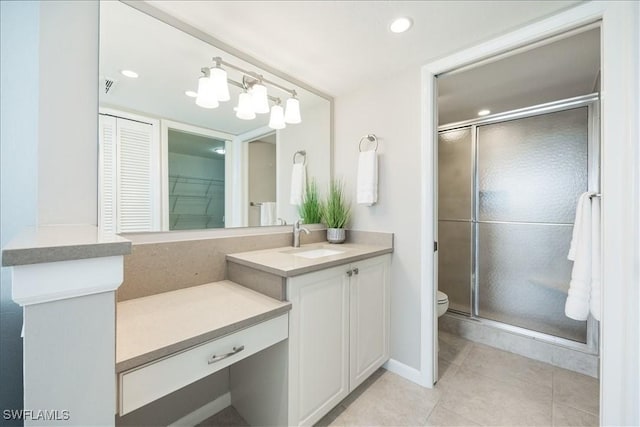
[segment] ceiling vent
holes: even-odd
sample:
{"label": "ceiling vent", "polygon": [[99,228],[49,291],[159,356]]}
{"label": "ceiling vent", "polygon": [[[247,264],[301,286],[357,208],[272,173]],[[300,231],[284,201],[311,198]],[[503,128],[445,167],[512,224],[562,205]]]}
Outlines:
{"label": "ceiling vent", "polygon": [[103,81],[103,89],[105,94],[109,94],[114,88],[116,85],[117,81],[113,79],[106,77],[105,77]]}

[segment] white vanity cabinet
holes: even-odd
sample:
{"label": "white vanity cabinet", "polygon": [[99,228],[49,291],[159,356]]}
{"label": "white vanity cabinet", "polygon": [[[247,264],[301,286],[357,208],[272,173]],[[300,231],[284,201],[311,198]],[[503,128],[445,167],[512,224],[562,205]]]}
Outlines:
{"label": "white vanity cabinet", "polygon": [[372,258],[294,277],[287,279],[287,298],[291,303],[289,339],[289,425],[312,425],[318,421],[389,358],[390,285],[389,280],[390,255],[383,255]]}

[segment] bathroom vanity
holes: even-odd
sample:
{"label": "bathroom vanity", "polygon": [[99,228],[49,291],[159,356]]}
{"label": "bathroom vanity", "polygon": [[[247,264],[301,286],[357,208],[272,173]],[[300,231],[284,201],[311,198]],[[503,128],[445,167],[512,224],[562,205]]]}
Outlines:
{"label": "bathroom vanity", "polygon": [[[312,425],[318,421],[377,369],[389,359],[390,287],[389,275],[391,246],[347,244],[341,245],[315,244],[296,248],[280,248],[227,255],[229,278],[250,287],[262,286],[263,291],[291,302],[288,350],[288,386],[287,425]],[[264,423],[249,410],[241,413],[251,425]]]}
{"label": "bathroom vanity", "polygon": [[[151,236],[128,236],[134,243],[117,236],[103,237],[93,228],[85,230],[68,227],[39,230],[38,238],[10,245],[3,252],[3,265],[14,266],[13,297],[25,306],[25,401],[30,405],[71,407],[80,424],[89,424],[98,419],[104,424],[120,424],[123,417],[146,415],[152,407],[180,392],[187,401],[192,398],[190,386],[210,380],[227,389],[224,399],[205,393],[201,402],[167,422],[199,423],[230,404],[252,425],[313,425],[389,359],[390,282],[389,277],[393,234],[351,231],[349,243],[331,246],[322,240],[326,232],[316,226],[300,248],[284,246],[291,241],[291,231],[235,236],[202,235],[198,240],[179,240],[174,233]],[[47,234],[55,233],[55,245],[48,243]],[[74,231],[82,232],[81,238],[68,240]],[[97,284],[96,276],[106,283]]]}
{"label": "bathroom vanity", "polygon": [[[333,246],[318,238],[324,231],[315,230],[304,240],[312,242],[297,248],[290,246],[269,247],[267,239],[261,240],[256,236],[196,241],[134,245],[133,253],[125,267],[125,282],[118,296],[128,297],[117,304],[117,331],[116,362],[119,416],[124,416],[216,372],[228,369],[229,401],[251,425],[313,425],[389,359],[390,258],[393,246],[392,234],[353,232],[351,243]],[[168,283],[160,283],[160,275],[171,276],[176,283],[191,277],[216,278],[212,270],[224,272],[224,279],[170,290]],[[185,270],[184,260],[200,256],[203,260]],[[275,234],[270,235],[271,245],[290,240],[290,231],[282,240]],[[225,248],[255,249],[261,246],[265,249],[234,252]],[[155,274],[148,283],[141,279]],[[153,287],[164,291],[154,294]]]}

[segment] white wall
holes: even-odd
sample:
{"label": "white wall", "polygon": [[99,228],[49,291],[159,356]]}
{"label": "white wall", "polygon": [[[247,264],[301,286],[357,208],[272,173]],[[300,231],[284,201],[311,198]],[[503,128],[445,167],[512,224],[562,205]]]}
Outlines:
{"label": "white wall", "polygon": [[[10,2],[1,1],[1,103],[1,202],[1,245],[5,246],[23,227],[41,224],[97,224],[97,96],[98,50],[98,1]],[[0,322],[0,408],[20,408],[22,404],[22,341],[20,337],[23,310],[11,301],[10,269],[2,268]]]}
{"label": "white wall", "polygon": [[[420,68],[414,67],[393,77],[353,94],[342,96],[335,99],[335,142],[333,159],[336,178],[342,178],[353,203],[353,217],[349,228],[377,231],[395,232],[395,247],[392,259],[391,278],[392,285],[391,358],[415,369],[420,369],[420,288],[421,284],[420,223],[420,158],[420,105]],[[357,168],[358,146],[361,136],[374,133],[379,138],[379,203],[371,207],[355,205],[355,188]]]}
{"label": "white wall", "polygon": [[41,16],[40,27],[40,57],[41,71],[39,75],[40,91],[39,117],[38,212],[40,224],[97,224],[97,143],[99,15],[98,1],[42,1],[40,5]]}
{"label": "white wall", "polygon": [[[0,86],[2,90],[0,109],[0,205],[0,246],[4,246],[22,227],[35,225],[37,220],[38,132],[38,104],[39,88],[37,84],[39,71],[39,57],[38,53],[40,8],[36,2],[4,2],[0,3]],[[23,404],[22,389],[22,341],[20,334],[22,323],[22,309],[11,300],[11,268],[2,268],[0,290],[0,385],[0,409],[21,409]]]}

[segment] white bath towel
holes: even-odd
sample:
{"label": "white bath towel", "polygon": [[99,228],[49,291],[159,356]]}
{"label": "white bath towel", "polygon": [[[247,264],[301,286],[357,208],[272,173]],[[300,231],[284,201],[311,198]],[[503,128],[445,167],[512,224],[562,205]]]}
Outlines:
{"label": "white bath towel", "polygon": [[593,197],[591,200],[591,211],[592,235],[591,276],[590,312],[593,317],[600,322],[601,316],[601,259],[600,255],[601,251],[600,236],[600,197]]}
{"label": "white bath towel", "polygon": [[306,191],[306,166],[302,163],[297,163],[293,165],[291,179],[290,204],[295,205],[301,205],[303,200],[304,195]]}
{"label": "white bath towel", "polygon": [[276,212],[276,202],[262,202],[260,208],[260,225],[263,226],[272,225],[276,225],[277,221]]}
{"label": "white bath towel", "polygon": [[378,202],[378,159],[376,151],[370,150],[372,151],[359,152],[357,178],[357,203],[370,206]]}
{"label": "white bath towel", "polygon": [[567,300],[565,306],[565,313],[567,317],[577,320],[587,320],[589,309],[591,289],[592,271],[592,222],[591,201],[589,197],[592,193],[586,192],[579,197],[576,209],[576,214],[570,250],[567,258],[574,261],[569,288]]}

